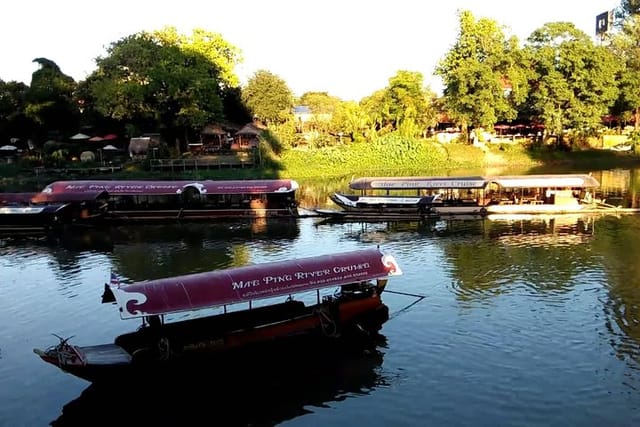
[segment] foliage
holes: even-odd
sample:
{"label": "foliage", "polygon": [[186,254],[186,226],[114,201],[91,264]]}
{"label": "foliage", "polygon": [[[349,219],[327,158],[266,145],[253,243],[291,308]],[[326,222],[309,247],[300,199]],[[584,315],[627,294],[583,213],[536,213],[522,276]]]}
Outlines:
{"label": "foliage", "polygon": [[453,159],[448,156],[448,152],[439,144],[411,138],[405,138],[395,134],[390,134],[368,143],[359,142],[344,146],[333,146],[310,150],[301,149],[287,151],[282,156],[282,163],[287,167],[284,172],[287,176],[304,177],[339,176],[345,173],[352,173],[356,174],[363,171],[404,170],[425,170],[454,168],[462,163],[462,159]]}
{"label": "foliage", "polygon": [[470,11],[463,10],[459,13],[460,31],[453,47],[439,63],[435,71],[444,81],[445,107],[455,121],[463,126],[492,127],[498,120],[513,120],[517,115],[517,109],[525,100],[527,89],[527,70],[525,57],[520,50],[516,38],[506,40],[502,30],[495,21],[485,18],[476,20]]}
{"label": "foliage", "polygon": [[257,70],[249,79],[242,91],[242,100],[254,116],[267,123],[273,123],[278,124],[291,119],[292,115],[293,101],[293,95],[285,81],[278,76],[266,70]]}
{"label": "foliage", "polygon": [[139,129],[150,131],[163,130],[170,141],[174,138],[188,139],[190,134],[197,133],[205,124],[222,121],[223,117],[222,103],[223,89],[232,87],[238,80],[231,71],[240,58],[237,49],[225,41],[217,34],[198,29],[194,30],[191,37],[179,35],[174,28],[168,27],[161,31],[143,32],[126,37],[112,44],[108,50],[108,55],[97,59],[98,68],[88,79],[90,98],[88,102],[102,114],[119,120],[132,122]]}
{"label": "foliage", "polygon": [[52,61],[45,58],[37,58],[33,61],[40,65],[40,69],[33,73],[31,84],[25,95],[26,103],[24,111],[26,116],[41,128],[41,134],[47,131],[56,131],[62,134],[70,135],[77,131],[79,111],[75,105],[73,95],[76,85],[74,79],[62,73],[59,67]]}
{"label": "foliage", "polygon": [[612,38],[610,48],[615,56],[623,61],[624,66],[620,71],[618,75],[619,89],[620,87],[619,96],[612,112],[618,115],[624,115],[632,112],[635,117],[635,126],[637,130],[640,126],[640,16],[632,15],[625,21],[620,32],[616,33]]}
{"label": "foliage", "polygon": [[24,112],[26,107],[26,95],[29,88],[23,83],[14,81],[6,82],[0,80],[0,145],[2,145],[2,141],[8,140],[13,137],[26,138],[32,135],[35,125],[32,121],[27,118]]}
{"label": "foliage", "polygon": [[326,92],[307,92],[302,95],[298,101],[300,105],[308,106],[313,114],[320,115],[329,115],[334,113],[342,101],[338,97],[331,96]]}
{"label": "foliage", "polygon": [[595,46],[589,37],[570,23],[557,22],[547,24],[532,33],[528,39],[526,48],[533,59],[533,69],[535,73],[530,83],[532,89],[529,102],[532,107],[543,120],[547,131],[559,135],[563,135],[563,129],[570,127],[577,129],[595,129],[601,122],[601,118],[616,99],[618,92],[615,82],[616,74],[620,68],[611,52],[603,46]]}
{"label": "foliage", "polygon": [[376,130],[398,131],[406,137],[414,137],[421,136],[428,126],[434,126],[436,122],[436,112],[431,102],[435,96],[429,89],[424,88],[423,77],[421,73],[401,70],[389,79],[389,84],[385,89],[378,91],[362,100],[361,105],[363,110],[368,117],[368,122],[373,124]]}
{"label": "foliage", "polygon": [[638,0],[621,0],[620,8],[621,8],[624,15],[625,16],[631,16],[636,15],[640,13],[640,1]]}
{"label": "foliage", "polygon": [[333,114],[330,125],[334,132],[341,136],[346,136],[351,141],[357,141],[362,142],[366,139],[366,135],[371,125],[370,119],[361,106],[357,103],[353,101],[349,101],[340,103]]}

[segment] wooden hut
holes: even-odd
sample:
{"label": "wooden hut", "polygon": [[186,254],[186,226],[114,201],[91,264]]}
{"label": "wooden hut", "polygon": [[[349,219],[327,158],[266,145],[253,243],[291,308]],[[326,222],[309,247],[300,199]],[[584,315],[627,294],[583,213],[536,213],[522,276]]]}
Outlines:
{"label": "wooden hut", "polygon": [[216,152],[225,147],[227,137],[227,133],[221,126],[212,124],[207,124],[202,130],[200,134],[201,135],[202,151],[206,153]]}
{"label": "wooden hut", "polygon": [[261,127],[255,123],[252,122],[247,124],[235,133],[234,137],[234,141],[231,148],[235,150],[248,150],[257,147],[259,142],[259,138],[263,131]]}

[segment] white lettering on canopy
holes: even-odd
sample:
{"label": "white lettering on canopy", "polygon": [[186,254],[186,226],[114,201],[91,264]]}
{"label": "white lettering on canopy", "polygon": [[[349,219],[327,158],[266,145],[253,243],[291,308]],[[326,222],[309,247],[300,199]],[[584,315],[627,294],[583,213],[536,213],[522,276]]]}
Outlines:
{"label": "white lettering on canopy", "polygon": [[[306,271],[296,272],[292,274],[285,274],[274,276],[266,276],[261,279],[257,279],[242,281],[233,281],[231,284],[233,290],[237,290],[255,287],[263,285],[267,286],[271,285],[286,284],[295,280],[310,280],[338,274],[361,272],[365,271],[371,268],[371,263],[362,263],[343,266],[337,266],[330,269],[326,269],[311,271]],[[341,275],[333,278],[335,280],[340,279]],[[346,277],[355,277],[358,275],[349,275]],[[321,282],[313,281],[316,283],[323,283]]]}
{"label": "white lettering on canopy", "polygon": [[371,188],[390,189],[398,189],[407,188],[411,189],[420,188],[428,189],[443,188],[483,188],[485,185],[485,181],[481,180],[425,180],[403,181],[392,181],[377,180],[371,182]]}

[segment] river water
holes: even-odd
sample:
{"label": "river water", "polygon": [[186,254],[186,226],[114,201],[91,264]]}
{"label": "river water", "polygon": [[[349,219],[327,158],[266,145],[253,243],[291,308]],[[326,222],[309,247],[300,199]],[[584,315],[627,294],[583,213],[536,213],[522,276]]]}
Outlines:
{"label": "river water", "polygon": [[[0,426],[91,425],[224,425],[349,426],[353,425],[396,426],[452,425],[523,426],[640,426],[640,215],[563,216],[552,217],[386,223],[327,223],[312,217],[286,221],[234,222],[222,224],[124,227],[81,231],[44,238],[0,239]],[[248,264],[377,246],[395,256],[405,274],[391,279],[383,298],[392,311],[379,343],[372,351],[308,357],[286,366],[266,364],[257,353],[249,376],[240,371],[223,380],[204,368],[178,381],[159,378],[149,383],[126,382],[98,388],[42,362],[31,350],[57,343],[54,333],[83,345],[111,342],[116,335],[135,329],[139,324],[120,319],[113,305],[99,303],[104,284],[113,270],[126,282]],[[634,185],[624,184],[606,188],[612,197],[625,199]]]}

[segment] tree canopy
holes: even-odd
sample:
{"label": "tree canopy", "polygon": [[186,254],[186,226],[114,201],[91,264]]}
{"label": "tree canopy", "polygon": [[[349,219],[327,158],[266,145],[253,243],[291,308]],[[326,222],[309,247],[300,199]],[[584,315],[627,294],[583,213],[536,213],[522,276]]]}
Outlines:
{"label": "tree canopy", "polygon": [[267,123],[281,123],[292,116],[292,111],[294,104],[294,96],[284,80],[278,76],[266,70],[257,70],[249,79],[242,91],[242,100],[254,116]]}
{"label": "tree canopy", "polygon": [[195,29],[191,38],[179,35],[174,28],[168,27],[161,31],[143,32],[126,37],[112,44],[109,48],[106,56],[97,59],[97,70],[87,79],[89,103],[102,114],[112,118],[131,122],[139,128],[160,129],[175,137],[201,129],[205,124],[222,120],[224,89],[233,87],[237,80],[232,71],[239,58],[237,49],[222,39],[218,34]]}
{"label": "tree canopy", "polygon": [[545,24],[542,28],[535,30],[528,39],[526,47],[532,60],[532,68],[535,73],[530,81],[531,90],[529,103],[538,116],[543,118],[547,130],[561,136],[563,128],[572,127],[579,130],[596,128],[601,122],[602,116],[606,114],[618,95],[618,89],[615,83],[617,72],[621,68],[607,47],[594,45],[590,38],[571,23],[558,22]]}
{"label": "tree canopy", "polygon": [[470,11],[464,10],[459,12],[460,29],[456,42],[452,48],[436,67],[435,73],[443,79],[444,84],[445,106],[452,117],[464,126],[480,126],[489,127],[501,120],[513,120],[517,115],[517,109],[526,97],[526,63],[520,52],[517,38],[506,39],[502,29],[494,20],[483,18],[476,20]]}

